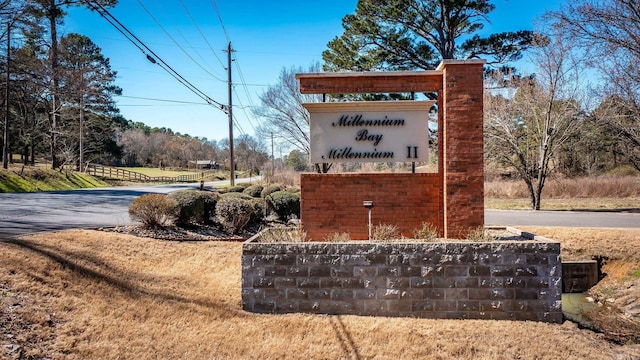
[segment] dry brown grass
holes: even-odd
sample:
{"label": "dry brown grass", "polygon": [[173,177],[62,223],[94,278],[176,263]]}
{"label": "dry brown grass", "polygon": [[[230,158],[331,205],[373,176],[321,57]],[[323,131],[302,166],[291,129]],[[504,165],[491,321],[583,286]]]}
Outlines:
{"label": "dry brown grass", "polygon": [[640,349],[613,345],[591,331],[578,329],[574,324],[567,322],[561,325],[531,322],[431,320],[421,319],[294,314],[288,315],[260,315],[241,311],[240,294],[240,243],[218,242],[168,242],[120,234],[78,230],[39,235],[10,242],[0,242],[0,289],[5,288],[6,295],[24,299],[19,306],[11,306],[11,317],[22,330],[12,338],[0,338],[0,345],[19,343],[24,345],[24,355],[45,356],[55,359],[107,358],[112,359],[228,359],[249,358],[272,359],[288,358],[311,359],[384,359],[411,358],[448,359],[572,359],[633,358],[640,355]]}
{"label": "dry brown grass", "polygon": [[[625,176],[621,177],[589,177],[570,179],[549,179],[543,189],[543,199],[599,198],[640,198],[640,177],[636,176]],[[501,180],[485,181],[485,196],[488,198],[506,198],[510,199],[525,198],[529,197],[526,185],[523,180],[513,180],[507,181]]]}
{"label": "dry brown grass", "polygon": [[280,184],[288,186],[300,187],[300,173],[289,169],[281,169],[274,173],[272,177],[270,171],[268,171],[263,175],[263,179],[265,183],[274,184]]}
{"label": "dry brown grass", "polygon": [[594,228],[545,227],[518,227],[520,229],[553,239],[561,242],[562,254],[563,260],[590,260],[592,256],[605,256],[612,260],[622,260],[634,262],[640,262],[640,229]]}

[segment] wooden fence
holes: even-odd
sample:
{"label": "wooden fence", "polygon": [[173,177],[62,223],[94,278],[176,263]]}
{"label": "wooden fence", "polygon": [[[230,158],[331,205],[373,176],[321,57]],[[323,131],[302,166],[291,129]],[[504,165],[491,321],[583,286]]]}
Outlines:
{"label": "wooden fence", "polygon": [[151,177],[145,174],[124,169],[105,166],[97,164],[88,164],[85,169],[85,172],[90,175],[110,179],[115,179],[136,182],[193,182],[209,178],[215,176],[216,172],[211,170],[175,176],[176,177],[160,176]]}

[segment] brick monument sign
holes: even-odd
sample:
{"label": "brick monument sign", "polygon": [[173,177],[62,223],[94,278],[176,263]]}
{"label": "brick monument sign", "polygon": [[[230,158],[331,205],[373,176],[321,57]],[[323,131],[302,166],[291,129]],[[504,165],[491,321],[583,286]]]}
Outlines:
{"label": "brick monument sign", "polygon": [[[403,235],[409,236],[425,222],[437,227],[441,236],[448,238],[464,237],[469,231],[484,225],[483,118],[483,60],[445,60],[433,71],[387,72],[319,73],[297,74],[302,94],[394,93],[436,92],[438,112],[438,173],[383,173],[301,174],[301,223],[309,239],[319,241],[334,233],[348,233],[352,239],[368,239],[368,211],[363,206],[364,201],[372,201],[373,207],[371,222],[396,225]],[[330,163],[348,161],[405,162],[424,161],[428,160],[428,111],[433,102],[425,101],[402,101],[364,102],[304,104],[311,113],[311,152],[312,162]]]}

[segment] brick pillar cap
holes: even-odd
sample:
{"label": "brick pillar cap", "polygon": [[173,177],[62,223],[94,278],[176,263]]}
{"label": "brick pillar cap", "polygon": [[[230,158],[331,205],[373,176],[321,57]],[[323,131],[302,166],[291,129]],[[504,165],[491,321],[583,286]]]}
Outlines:
{"label": "brick pillar cap", "polygon": [[463,65],[480,64],[484,65],[487,61],[484,59],[474,59],[462,60],[450,59],[446,59],[441,61],[441,63],[437,66],[436,70],[441,71],[448,65]]}
{"label": "brick pillar cap", "polygon": [[326,72],[304,73],[295,73],[295,79],[308,78],[324,78],[345,77],[343,78],[358,77],[399,76],[413,76],[436,75],[440,75],[442,71],[436,70],[420,70],[416,71],[372,71],[350,72],[346,71],[342,72]]}

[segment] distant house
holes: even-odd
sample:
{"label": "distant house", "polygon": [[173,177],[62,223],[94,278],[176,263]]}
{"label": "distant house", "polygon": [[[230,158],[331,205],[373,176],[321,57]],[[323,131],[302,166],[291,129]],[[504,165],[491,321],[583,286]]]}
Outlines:
{"label": "distant house", "polygon": [[190,164],[194,164],[195,167],[199,169],[211,169],[218,170],[220,166],[219,165],[218,163],[212,160],[198,160],[194,161],[189,161]]}

